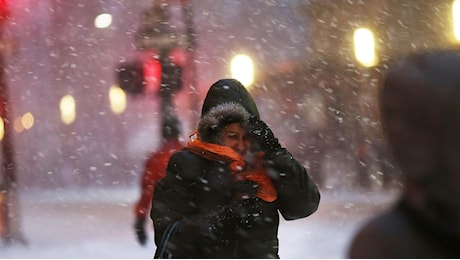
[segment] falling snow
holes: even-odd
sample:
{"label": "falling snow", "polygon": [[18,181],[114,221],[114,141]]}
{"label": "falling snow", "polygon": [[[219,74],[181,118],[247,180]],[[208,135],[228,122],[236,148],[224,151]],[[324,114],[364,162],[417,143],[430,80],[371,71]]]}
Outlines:
{"label": "falling snow", "polygon": [[[195,77],[184,79],[184,88],[174,96],[175,109],[183,124],[183,141],[187,140],[195,128],[201,103],[209,86],[218,79],[230,77],[229,64],[232,57],[241,53],[253,57],[257,82],[249,88],[257,103],[261,115],[282,143],[307,169],[322,191],[323,197],[318,212],[306,219],[280,223],[280,257],[285,258],[343,258],[352,234],[365,219],[389,205],[400,187],[399,172],[390,161],[379,125],[376,94],[381,77],[394,57],[413,50],[450,45],[451,37],[446,31],[451,1],[396,1],[276,0],[190,0],[186,1],[170,1],[171,20],[167,25],[181,33],[186,29],[181,10],[180,2],[191,2],[196,44],[190,64],[196,69]],[[142,56],[134,41],[143,13],[152,6],[152,0],[39,0],[8,0],[11,15],[5,26],[0,46],[5,55],[5,82],[8,89],[17,187],[20,227],[28,244],[0,247],[0,258],[153,258],[154,244],[142,247],[136,243],[132,226],[134,219],[133,205],[139,194],[140,175],[147,155],[159,146],[160,99],[157,94],[127,95],[126,109],[118,114],[110,108],[109,91],[116,83],[116,68],[120,63],[138,59]],[[354,57],[350,42],[352,31],[364,21],[378,30],[381,64],[373,70],[360,67]],[[70,97],[76,113],[72,123],[66,124],[60,110],[62,97]],[[103,13],[111,15],[111,24],[106,20],[96,29],[94,19]],[[22,126],[25,115],[33,115],[33,124],[29,129]],[[6,179],[1,174],[0,185]]]}

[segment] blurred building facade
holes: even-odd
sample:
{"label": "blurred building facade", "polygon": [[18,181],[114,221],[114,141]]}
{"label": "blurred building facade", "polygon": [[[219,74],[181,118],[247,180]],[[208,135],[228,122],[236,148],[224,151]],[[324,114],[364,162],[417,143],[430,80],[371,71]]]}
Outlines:
{"label": "blurred building facade", "polygon": [[[438,1],[396,0],[384,1],[310,0],[298,4],[298,9],[306,19],[306,23],[308,44],[304,49],[309,56],[304,60],[295,60],[278,68],[268,71],[257,93],[260,100],[269,100],[289,106],[291,111],[273,120],[273,124],[294,129],[288,134],[296,138],[290,139],[295,154],[300,157],[309,168],[312,175],[325,188],[337,187],[385,188],[399,186],[399,171],[390,157],[381,130],[378,107],[377,92],[387,68],[393,61],[411,52],[434,48],[457,48],[457,43],[453,40],[452,1],[442,0]],[[353,31],[362,27],[370,29],[375,34],[378,65],[368,68],[361,66],[354,56]]]}

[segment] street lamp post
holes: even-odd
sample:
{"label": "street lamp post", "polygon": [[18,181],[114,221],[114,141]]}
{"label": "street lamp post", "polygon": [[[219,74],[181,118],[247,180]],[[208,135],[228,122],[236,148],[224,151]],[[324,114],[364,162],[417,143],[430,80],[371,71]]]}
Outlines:
{"label": "street lamp post", "polygon": [[199,95],[197,87],[196,74],[195,56],[196,46],[197,48],[196,38],[195,27],[193,19],[193,10],[191,1],[185,0],[180,0],[182,7],[182,13],[186,26],[186,34],[188,54],[188,65],[187,63],[188,71],[188,84],[192,93],[190,102],[191,106],[192,113],[191,118],[192,125],[195,125],[199,118]]}
{"label": "street lamp post", "polygon": [[19,212],[17,202],[17,190],[16,167],[14,159],[14,148],[12,140],[12,122],[10,112],[10,103],[8,89],[5,78],[5,56],[10,46],[3,36],[4,29],[9,16],[6,0],[0,0],[0,88],[0,116],[4,122],[3,127],[3,138],[1,141],[1,148],[3,159],[1,171],[2,173],[0,180],[0,236],[3,243],[7,245],[16,242],[24,243],[25,241],[20,232],[19,223]]}
{"label": "street lamp post", "polygon": [[[146,70],[145,65],[158,60],[161,72],[158,93],[161,100],[160,113],[163,119],[167,117],[176,117],[173,106],[172,101],[173,94],[182,88],[182,71],[185,64],[186,54],[185,50],[189,42],[187,34],[178,33],[170,28],[169,21],[168,5],[166,2],[156,1],[151,9],[144,13],[144,19],[143,24],[136,34],[136,45],[137,49],[145,53],[142,62],[144,66],[144,73]],[[147,80],[146,85],[150,84]]]}

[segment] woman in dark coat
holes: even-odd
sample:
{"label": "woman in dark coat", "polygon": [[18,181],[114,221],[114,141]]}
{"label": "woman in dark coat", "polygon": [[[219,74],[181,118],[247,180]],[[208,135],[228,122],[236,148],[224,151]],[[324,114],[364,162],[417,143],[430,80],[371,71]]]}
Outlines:
{"label": "woman in dark coat", "polygon": [[155,242],[157,246],[156,258],[166,257],[179,258],[278,258],[278,241],[279,211],[284,219],[291,220],[307,217],[318,209],[320,198],[319,191],[302,165],[284,148],[279,143],[268,126],[261,120],[254,101],[242,84],[232,79],[222,79],[213,84],[209,90],[203,104],[201,117],[196,134],[185,149],[174,154],[170,159],[165,177],[156,185],[151,214],[155,230]]}

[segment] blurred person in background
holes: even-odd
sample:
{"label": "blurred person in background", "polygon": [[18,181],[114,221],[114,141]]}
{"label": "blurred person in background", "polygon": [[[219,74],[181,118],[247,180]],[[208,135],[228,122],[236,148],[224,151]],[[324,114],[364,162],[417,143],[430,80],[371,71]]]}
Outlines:
{"label": "blurred person in background", "polygon": [[412,54],[390,68],[379,94],[380,102],[382,125],[392,152],[403,174],[403,189],[399,199],[389,211],[373,218],[358,231],[351,243],[348,254],[349,258],[460,258],[460,180],[460,52],[451,50],[432,50],[421,53]]}
{"label": "blurred person in background", "polygon": [[284,148],[280,144],[268,126],[261,120],[254,100],[242,84],[235,79],[223,79],[214,83],[209,89],[203,104],[201,116],[196,131],[186,148],[172,155],[167,168],[165,177],[156,185],[152,206],[151,216],[154,224],[155,240],[157,247],[155,258],[278,258],[278,241],[279,211],[285,220],[293,220],[309,216],[317,210],[321,198],[317,187],[303,166]]}
{"label": "blurred person in background", "polygon": [[147,235],[145,223],[146,218],[149,214],[150,210],[154,187],[159,180],[164,177],[167,164],[171,155],[185,146],[186,145],[179,140],[180,133],[181,133],[179,120],[173,116],[165,116],[162,123],[162,141],[159,149],[151,153],[148,157],[144,165],[141,182],[141,190],[140,197],[135,206],[135,221],[134,228],[137,240],[141,245],[145,245],[148,237]]}

